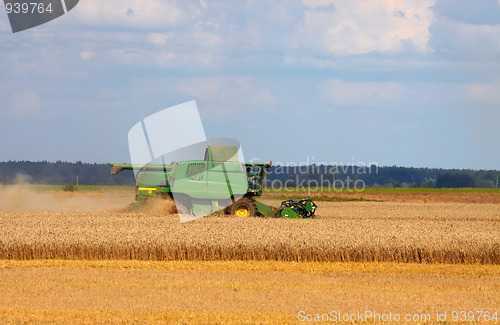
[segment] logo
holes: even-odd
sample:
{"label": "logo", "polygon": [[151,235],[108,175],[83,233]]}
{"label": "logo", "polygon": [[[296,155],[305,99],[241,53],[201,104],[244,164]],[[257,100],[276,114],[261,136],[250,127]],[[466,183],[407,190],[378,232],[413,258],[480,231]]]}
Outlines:
{"label": "logo", "polygon": [[207,139],[201,119],[195,101],[191,101],[168,108],[146,117],[131,128],[128,134],[129,151],[134,172],[139,196],[144,198],[160,196],[173,198],[181,221],[186,222],[214,213],[228,207],[240,199],[248,192],[250,180],[247,176],[247,169],[239,142],[233,139],[223,138]]}
{"label": "logo", "polygon": [[79,0],[44,0],[40,1],[28,0],[4,0],[5,7],[13,33],[19,32],[25,30],[38,26],[57,18],[63,15],[74,8],[78,4]]}

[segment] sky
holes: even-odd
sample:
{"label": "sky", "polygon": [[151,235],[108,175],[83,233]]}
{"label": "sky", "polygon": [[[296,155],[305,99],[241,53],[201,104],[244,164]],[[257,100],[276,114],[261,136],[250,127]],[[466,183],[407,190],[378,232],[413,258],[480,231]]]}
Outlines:
{"label": "sky", "polygon": [[81,0],[77,6],[62,17],[32,29],[13,34],[4,8],[0,6],[0,160],[109,162],[130,162],[127,134],[132,126],[146,117],[168,107],[195,100],[208,138],[228,137],[240,141],[246,160],[257,159],[282,163],[376,164],[383,166],[489,169],[500,169],[500,0],[367,0],[351,1],[329,0],[224,1],[114,0]]}

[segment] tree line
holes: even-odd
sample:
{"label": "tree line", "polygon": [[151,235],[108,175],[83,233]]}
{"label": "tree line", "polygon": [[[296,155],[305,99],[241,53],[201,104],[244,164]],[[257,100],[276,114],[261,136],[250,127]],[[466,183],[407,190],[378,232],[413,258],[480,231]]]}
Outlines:
{"label": "tree line", "polygon": [[37,184],[62,185],[67,184],[76,184],[78,179],[78,185],[135,185],[135,180],[133,171],[123,171],[116,175],[110,175],[111,164],[84,163],[79,161],[75,163],[58,161],[56,162],[40,161],[36,162],[24,161],[9,161],[7,162],[0,162],[0,184],[30,183]]}
{"label": "tree line", "polygon": [[340,181],[344,184],[359,182],[361,181],[366,187],[415,187],[438,188],[462,188],[467,187],[490,188],[498,187],[498,179],[500,176],[500,171],[496,170],[447,169],[435,168],[421,168],[390,166],[379,167],[374,165],[370,166],[364,166],[346,165],[342,166],[312,165],[307,166],[297,166],[293,167],[277,166],[271,167],[267,179],[267,185],[272,185],[273,180],[277,180],[290,186],[296,185],[300,186],[308,183],[321,186],[328,186]]}
{"label": "tree line", "polygon": [[[300,186],[313,181],[320,186],[327,186],[336,181],[349,182],[361,181],[368,187],[447,187],[451,188],[470,187],[493,188],[498,186],[497,180],[500,175],[500,171],[493,170],[450,169],[428,168],[415,168],[392,166],[357,166],[351,165],[339,166],[313,165],[304,166],[272,166],[269,170],[267,176],[267,186],[274,181],[287,182],[287,186]],[[24,161],[9,161],[0,163],[0,184],[12,184],[23,182],[38,184],[50,184],[54,185],[75,184],[84,185],[135,185],[134,172],[125,170],[115,176],[110,174],[111,164],[84,163],[79,161],[75,163],[59,161],[55,162],[41,161],[36,162]]]}

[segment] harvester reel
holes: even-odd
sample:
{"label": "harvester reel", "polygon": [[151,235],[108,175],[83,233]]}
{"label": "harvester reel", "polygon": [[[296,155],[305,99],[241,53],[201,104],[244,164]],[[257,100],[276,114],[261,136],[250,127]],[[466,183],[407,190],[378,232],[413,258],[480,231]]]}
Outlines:
{"label": "harvester reel", "polygon": [[[278,210],[281,214],[282,217],[299,218],[315,218],[315,211],[317,206],[311,199],[307,198],[308,199],[296,200],[290,200],[282,201],[281,206]],[[283,215],[285,212],[286,216]]]}

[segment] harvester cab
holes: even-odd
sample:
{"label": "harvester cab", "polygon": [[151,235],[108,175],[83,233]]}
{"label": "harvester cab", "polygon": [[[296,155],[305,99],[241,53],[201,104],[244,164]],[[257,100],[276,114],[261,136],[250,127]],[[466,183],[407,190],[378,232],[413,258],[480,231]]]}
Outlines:
{"label": "harvester cab", "polygon": [[258,216],[288,218],[313,218],[317,206],[309,199],[298,201],[284,201],[279,208],[272,207],[257,200],[262,194],[267,171],[271,167],[271,163],[240,163],[235,155],[235,148],[222,146],[208,146],[204,160],[194,160],[175,162],[169,165],[148,165],[142,166],[127,164],[113,164],[111,168],[111,174],[116,174],[124,170],[136,170],[136,203],[141,204],[153,197],[170,198],[175,200],[177,209],[183,213],[195,215],[206,215],[218,212],[222,209],[224,213],[242,217]]}

